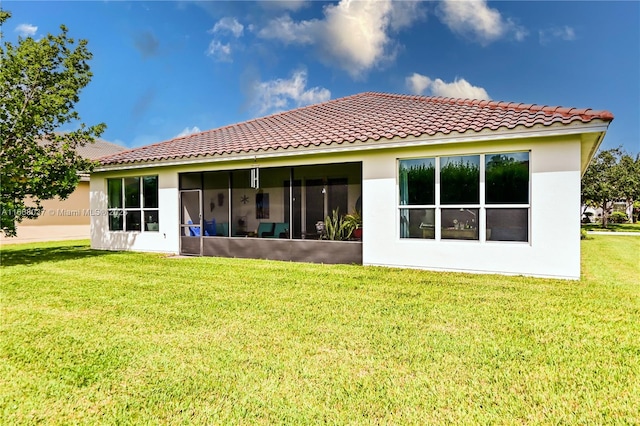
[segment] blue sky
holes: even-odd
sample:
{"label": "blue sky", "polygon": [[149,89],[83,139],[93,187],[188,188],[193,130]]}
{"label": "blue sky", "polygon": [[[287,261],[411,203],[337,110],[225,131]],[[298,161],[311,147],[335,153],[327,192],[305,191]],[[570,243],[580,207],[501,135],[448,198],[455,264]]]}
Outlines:
{"label": "blue sky", "polygon": [[338,2],[300,1],[233,2],[17,1],[4,1],[2,7],[14,15],[3,27],[4,39],[15,43],[20,35],[38,38],[50,32],[58,33],[60,24],[66,24],[72,37],[87,39],[94,57],[90,64],[95,77],[83,91],[77,109],[86,125],[105,121],[108,127],[102,138],[130,147],[162,141],[190,132],[211,129],[279,111],[365,91],[375,91],[463,97],[610,110],[615,116],[603,145],[604,149],[623,145],[628,152],[640,152],[640,2],[472,1],[342,1]]}

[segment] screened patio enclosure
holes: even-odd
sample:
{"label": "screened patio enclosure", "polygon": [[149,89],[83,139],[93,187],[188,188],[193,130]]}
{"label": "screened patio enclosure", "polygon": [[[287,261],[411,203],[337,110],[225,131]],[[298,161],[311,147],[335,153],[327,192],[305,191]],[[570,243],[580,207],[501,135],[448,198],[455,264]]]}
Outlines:
{"label": "screened patio enclosure", "polygon": [[257,258],[332,263],[362,263],[362,248],[361,241],[352,236],[342,241],[328,240],[324,228],[324,219],[335,211],[341,216],[361,209],[362,179],[362,164],[358,163],[327,164],[292,167],[258,168],[224,171],[212,171],[183,173],[179,174],[180,212],[180,254],[231,257]]}

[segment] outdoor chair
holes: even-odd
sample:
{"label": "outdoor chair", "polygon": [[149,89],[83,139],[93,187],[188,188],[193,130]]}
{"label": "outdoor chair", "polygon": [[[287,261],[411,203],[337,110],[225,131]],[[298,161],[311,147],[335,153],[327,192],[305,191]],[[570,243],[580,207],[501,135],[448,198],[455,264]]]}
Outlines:
{"label": "outdoor chair", "polygon": [[212,219],[212,221],[204,221],[204,235],[207,236],[216,236],[217,234],[216,223],[215,219]]}
{"label": "outdoor chair", "polygon": [[217,236],[221,236],[228,237],[229,235],[229,226],[228,222],[224,222],[220,223],[216,223],[216,234]]}
{"label": "outdoor chair", "polygon": [[289,236],[289,224],[287,223],[281,222],[283,223],[276,223],[274,228],[273,237],[276,238],[288,238]]}
{"label": "outdoor chair", "polygon": [[257,233],[258,237],[263,238],[273,237],[274,235],[274,228],[275,224],[271,222],[263,222],[258,225]]}
{"label": "outdoor chair", "polygon": [[[201,231],[199,226],[190,226],[189,228],[190,236],[192,236],[199,237],[201,232],[199,231]],[[188,220],[187,224],[192,225],[193,225],[193,222],[190,220]]]}

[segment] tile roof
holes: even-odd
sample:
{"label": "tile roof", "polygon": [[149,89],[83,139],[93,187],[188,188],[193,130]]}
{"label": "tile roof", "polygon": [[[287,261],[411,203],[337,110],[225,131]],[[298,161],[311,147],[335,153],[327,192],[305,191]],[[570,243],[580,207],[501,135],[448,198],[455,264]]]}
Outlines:
{"label": "tile roof", "polygon": [[416,96],[366,92],[267,116],[118,153],[101,159],[103,165],[246,153],[368,141],[372,140],[441,135],[454,133],[477,132],[484,130],[512,129],[518,126],[528,128],[538,125],[548,126],[557,123],[568,124],[574,122],[586,123],[598,119],[608,122],[614,119],[609,111],[544,106],[518,103],[436,97]]}
{"label": "tile roof", "polygon": [[[90,160],[97,160],[103,157],[111,155],[127,150],[126,147],[100,139],[96,139],[91,143],[87,143],[83,146],[76,146],[76,153],[83,158]],[[52,142],[48,139],[43,139],[41,138],[37,141],[40,146],[47,146]]]}
{"label": "tile roof", "polygon": [[97,159],[127,150],[127,148],[123,146],[116,144],[101,139],[97,139],[92,143],[87,143],[85,146],[77,147],[76,151],[81,157],[92,160],[97,160]]}

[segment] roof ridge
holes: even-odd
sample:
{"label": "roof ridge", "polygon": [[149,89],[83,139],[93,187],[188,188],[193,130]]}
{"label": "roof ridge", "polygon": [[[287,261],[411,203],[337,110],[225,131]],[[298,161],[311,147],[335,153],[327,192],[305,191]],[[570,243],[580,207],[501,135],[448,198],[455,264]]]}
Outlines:
{"label": "roof ridge", "polygon": [[526,128],[559,124],[565,125],[578,121],[585,123],[598,119],[608,123],[614,115],[607,111],[602,111],[491,100],[471,99],[367,91],[271,114],[264,116],[162,141],[103,157],[103,164],[122,163],[177,158],[197,157],[259,151],[302,148],[312,146],[351,143],[360,141],[414,137],[430,137],[455,133],[476,132],[484,130],[513,129],[518,126]]}
{"label": "roof ridge", "polygon": [[579,108],[526,103],[521,103],[506,101],[464,98],[403,94],[399,94],[372,91],[360,93],[362,95],[373,95],[383,97],[413,99],[458,105],[477,106],[482,107],[499,108],[509,110],[519,111],[529,110],[542,111],[546,113],[557,113],[566,116],[580,115],[581,116],[599,116],[604,119],[608,119],[612,120],[614,117],[612,113],[606,110],[594,110],[590,108]]}

